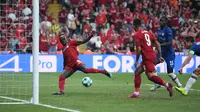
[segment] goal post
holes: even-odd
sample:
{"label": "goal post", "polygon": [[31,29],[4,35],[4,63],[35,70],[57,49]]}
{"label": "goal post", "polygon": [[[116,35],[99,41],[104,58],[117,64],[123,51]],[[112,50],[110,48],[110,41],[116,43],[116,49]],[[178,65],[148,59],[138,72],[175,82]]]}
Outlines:
{"label": "goal post", "polygon": [[[3,51],[1,47],[0,49],[0,104],[35,104],[39,104],[39,26],[40,28],[39,19],[39,0],[32,0],[32,4],[29,4],[24,2],[23,7],[19,6],[22,5],[14,2],[10,3],[7,1],[0,3],[0,29],[1,34],[0,38],[2,39],[2,35],[5,35],[5,39],[10,42],[10,40],[17,37],[15,33],[17,32],[17,28],[21,30],[19,26],[22,24],[27,27],[23,30],[24,37],[31,40],[32,44],[28,46],[31,48],[32,45],[32,47],[31,52],[32,50],[32,54],[13,54],[9,52],[14,52],[14,50],[7,49]],[[28,5],[32,7],[31,11],[33,11],[27,17],[32,18],[33,22],[31,21],[32,25],[31,23],[32,28],[28,29],[27,26],[28,26],[30,22],[29,23],[25,22],[25,16],[20,14],[24,13],[23,12],[23,9]],[[26,36],[26,33],[32,31],[32,36]],[[18,48],[15,48],[17,53],[18,52],[22,53],[22,50]],[[13,35],[7,34],[11,31],[10,30],[14,30]],[[9,22],[8,20],[10,19],[14,19],[16,21]],[[21,36],[21,33],[19,33],[20,37],[16,39],[20,40]],[[17,8],[22,8],[20,9],[16,9],[15,11],[14,7]],[[2,43],[2,41],[0,41],[0,46]],[[27,40],[26,46],[28,44],[29,44]],[[3,27],[6,26],[5,28]],[[19,44],[18,47],[20,46]]]}
{"label": "goal post", "polygon": [[32,36],[33,40],[33,73],[32,71],[33,75],[33,96],[32,103],[35,104],[39,104],[39,65],[38,67],[39,63],[39,0],[32,0],[33,2],[33,29],[32,27],[33,33],[33,38]]}

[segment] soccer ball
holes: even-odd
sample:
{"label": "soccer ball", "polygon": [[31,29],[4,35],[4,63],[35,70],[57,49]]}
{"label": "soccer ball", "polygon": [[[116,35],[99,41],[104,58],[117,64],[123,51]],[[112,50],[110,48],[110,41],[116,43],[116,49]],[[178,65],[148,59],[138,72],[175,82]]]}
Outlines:
{"label": "soccer ball", "polygon": [[92,79],[89,77],[84,77],[82,80],[82,84],[86,87],[90,87],[92,84]]}

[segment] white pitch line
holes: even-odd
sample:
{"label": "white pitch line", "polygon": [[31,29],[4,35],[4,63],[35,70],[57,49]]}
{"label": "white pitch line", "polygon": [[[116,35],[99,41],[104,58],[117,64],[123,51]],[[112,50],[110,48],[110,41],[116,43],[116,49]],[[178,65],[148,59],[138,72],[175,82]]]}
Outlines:
{"label": "white pitch line", "polygon": [[[32,104],[28,101],[19,99],[3,96],[0,96],[0,98],[5,99],[7,99],[13,101],[18,101],[16,102],[9,102],[5,103],[7,102],[3,103],[0,103],[1,104]],[[71,112],[81,112],[77,110],[73,110],[68,108],[63,108],[50,105],[44,104],[38,104],[36,105],[41,106],[54,109],[66,111]]]}
{"label": "white pitch line", "polygon": [[[37,105],[41,106],[54,109],[66,111],[71,112],[81,112],[78,110],[74,110],[67,108],[63,108],[50,105],[44,104],[39,104]],[[3,96],[0,96],[0,98],[2,98],[16,101],[20,101],[23,103],[17,102],[15,102],[11,103],[13,102],[7,103],[0,103],[1,104],[23,104],[21,103],[26,104],[30,104],[30,102],[29,101],[17,99]],[[129,85],[133,86],[130,84],[94,84],[96,85],[111,86],[112,85],[113,86],[125,85]],[[143,84],[141,85],[148,86],[154,86],[154,84]],[[200,89],[189,89],[192,91],[196,91],[200,92]],[[81,84],[71,84],[73,85],[68,85],[71,86],[76,86]],[[55,85],[41,85],[44,86],[57,86]]]}
{"label": "white pitch line", "polygon": [[19,99],[8,97],[4,96],[0,96],[0,98],[4,99],[8,99],[9,100],[21,102],[25,104],[30,103],[29,101]]}
{"label": "white pitch line", "polygon": [[22,102],[6,102],[8,103],[4,102],[4,103],[0,103],[1,106],[1,104],[4,105],[8,105],[15,104],[17,105],[22,104],[26,104]]}
{"label": "white pitch line", "polygon": [[39,104],[37,105],[49,108],[61,110],[65,111],[74,112],[79,112],[81,111],[69,109],[67,108],[63,108],[50,105],[44,104]]}

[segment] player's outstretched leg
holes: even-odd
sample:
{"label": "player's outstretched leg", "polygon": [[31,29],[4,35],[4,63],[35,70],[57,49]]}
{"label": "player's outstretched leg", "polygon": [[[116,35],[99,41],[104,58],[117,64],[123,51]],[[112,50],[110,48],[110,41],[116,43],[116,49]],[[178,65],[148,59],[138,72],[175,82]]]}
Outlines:
{"label": "player's outstretched leg", "polygon": [[80,65],[78,68],[79,70],[85,73],[100,73],[104,74],[110,78],[112,78],[112,74],[105,70],[101,70],[93,68],[87,68],[83,65]]}
{"label": "player's outstretched leg", "polygon": [[100,73],[104,74],[110,78],[112,78],[112,74],[105,70],[101,70],[93,68],[86,68],[82,71],[85,73]]}
{"label": "player's outstretched leg", "polygon": [[190,90],[192,86],[196,81],[198,77],[197,73],[198,74],[200,74],[200,68],[196,68],[198,69],[195,69],[193,73],[192,74],[192,75],[188,80],[186,84],[185,88],[177,87],[174,88],[183,95],[186,96],[187,95],[189,90]]}
{"label": "player's outstretched leg", "polygon": [[59,92],[55,92],[51,94],[53,95],[64,95],[64,88],[66,79],[72,75],[75,71],[71,70],[73,71],[69,70],[64,70],[64,72],[59,76],[59,80],[58,84],[59,88]]}
{"label": "player's outstretched leg", "polygon": [[175,84],[179,87],[182,87],[182,85],[179,80],[176,74],[173,73],[173,70],[169,70],[172,72],[168,72],[168,76],[172,79],[174,83],[177,83]]}
{"label": "player's outstretched leg", "polygon": [[[155,90],[161,87],[161,85],[160,85],[155,83],[153,87],[150,88],[150,91],[157,91]],[[157,71],[156,72],[155,70],[154,75],[157,76]]]}
{"label": "player's outstretched leg", "polygon": [[[168,76],[174,81],[175,84],[176,82],[177,87],[181,88],[182,86],[182,85],[179,80],[177,76],[173,73],[173,70],[169,70],[168,68],[168,72],[171,72],[167,74],[169,75]],[[159,84],[155,84],[151,89],[150,87],[150,91],[157,91],[155,90],[161,87]],[[157,72],[155,75],[157,76]]]}
{"label": "player's outstretched leg", "polygon": [[161,78],[159,76],[155,76],[154,73],[147,73],[149,80],[150,80],[155,83],[166,87],[169,93],[170,98],[173,94],[173,85],[170,83],[166,82]]}
{"label": "player's outstretched leg", "polygon": [[140,96],[139,92],[140,92],[141,79],[141,75],[144,71],[142,67],[143,66],[139,66],[135,71],[134,75],[135,73],[134,78],[134,85],[135,89],[133,93],[132,94],[127,97],[129,98],[139,98]]}

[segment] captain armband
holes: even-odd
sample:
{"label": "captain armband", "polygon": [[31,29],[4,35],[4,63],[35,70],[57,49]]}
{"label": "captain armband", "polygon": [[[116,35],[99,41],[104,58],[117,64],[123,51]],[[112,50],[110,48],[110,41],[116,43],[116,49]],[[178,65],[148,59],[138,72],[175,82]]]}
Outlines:
{"label": "captain armband", "polygon": [[195,52],[192,50],[190,50],[189,53],[194,55]]}

